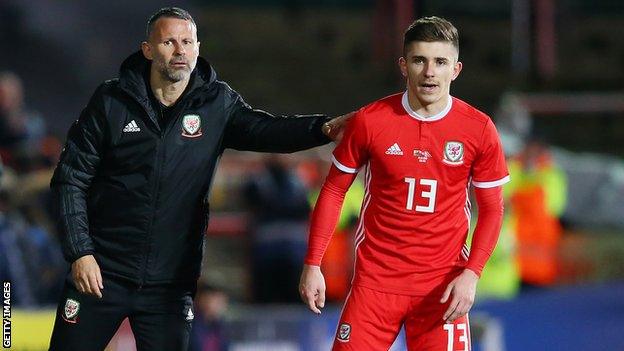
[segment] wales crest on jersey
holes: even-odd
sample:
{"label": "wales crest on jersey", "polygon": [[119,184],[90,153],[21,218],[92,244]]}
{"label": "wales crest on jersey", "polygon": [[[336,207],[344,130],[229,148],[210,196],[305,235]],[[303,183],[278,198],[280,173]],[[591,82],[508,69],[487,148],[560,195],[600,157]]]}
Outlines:
{"label": "wales crest on jersey", "polygon": [[459,165],[463,164],[464,148],[463,143],[456,141],[446,141],[444,148],[443,156],[444,154],[443,162],[450,165]]}
{"label": "wales crest on jersey", "polygon": [[76,323],[77,321],[78,314],[80,310],[80,303],[77,301],[73,299],[68,298],[66,301],[63,312],[63,319],[68,322],[71,323]]}
{"label": "wales crest on jersey", "polygon": [[338,340],[344,342],[349,341],[351,330],[351,326],[347,323],[341,323],[338,329],[338,333],[337,338]]}
{"label": "wales crest on jersey", "polygon": [[201,126],[201,119],[199,115],[194,114],[190,114],[184,116],[182,120],[182,136],[188,137],[190,138],[194,138],[198,137],[202,135]]}

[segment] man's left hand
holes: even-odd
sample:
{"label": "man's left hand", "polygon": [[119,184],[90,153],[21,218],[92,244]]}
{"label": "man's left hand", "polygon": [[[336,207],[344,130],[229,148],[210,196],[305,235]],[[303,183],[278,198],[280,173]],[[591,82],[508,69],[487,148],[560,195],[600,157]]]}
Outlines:
{"label": "man's left hand", "polygon": [[324,134],[335,142],[338,143],[342,138],[347,121],[353,116],[354,116],[356,112],[349,112],[349,113],[342,115],[331,120],[323,124],[322,129]]}
{"label": "man's left hand", "polygon": [[446,303],[452,294],[452,298],[449,306],[443,317],[443,318],[447,323],[451,323],[455,320],[465,315],[471,308],[475,300],[476,288],[479,277],[472,270],[464,269],[464,271],[452,281],[448,285],[441,299],[440,303]]}

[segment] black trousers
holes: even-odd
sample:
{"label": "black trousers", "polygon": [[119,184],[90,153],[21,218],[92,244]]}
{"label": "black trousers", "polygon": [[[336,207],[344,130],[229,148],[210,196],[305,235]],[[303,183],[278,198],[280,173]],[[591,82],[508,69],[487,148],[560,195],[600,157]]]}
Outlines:
{"label": "black trousers", "polygon": [[196,284],[181,286],[172,285],[144,286],[140,288],[136,285],[111,278],[103,277],[102,299],[79,293],[70,278],[66,281],[58,308],[50,344],[50,351],[61,351],[86,350],[93,351],[104,350],[124,319],[128,317],[135,338],[138,351],[156,350],[178,351],[187,351],[193,316],[193,307],[192,302],[196,289]]}

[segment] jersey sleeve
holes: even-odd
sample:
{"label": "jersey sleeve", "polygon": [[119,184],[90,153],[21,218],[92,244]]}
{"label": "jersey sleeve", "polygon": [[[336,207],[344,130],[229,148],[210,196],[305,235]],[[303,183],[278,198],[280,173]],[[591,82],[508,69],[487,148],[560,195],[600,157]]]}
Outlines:
{"label": "jersey sleeve", "polygon": [[492,121],[488,119],[482,135],[481,146],[476,159],[473,165],[472,174],[472,184],[478,188],[490,188],[499,186],[509,182],[510,179],[501,142],[496,129]]}
{"label": "jersey sleeve", "polygon": [[504,205],[502,191],[501,187],[494,187],[490,188],[479,188],[475,189],[475,193],[478,206],[478,218],[470,250],[470,254],[466,268],[470,269],[479,276],[492,253],[496,245],[501,229],[504,211]]}
{"label": "jersey sleeve", "polygon": [[308,248],[304,264],[320,266],[324,254],[335,230],[339,218],[346,193],[356,177],[355,174],[342,172],[336,166],[331,167],[328,175],[322,187],[311,218]]}
{"label": "jersey sleeve", "polygon": [[341,171],[347,173],[357,173],[360,167],[366,163],[368,159],[368,153],[369,137],[365,122],[364,115],[361,110],[347,123],[342,140],[333,151],[332,160],[333,164]]}

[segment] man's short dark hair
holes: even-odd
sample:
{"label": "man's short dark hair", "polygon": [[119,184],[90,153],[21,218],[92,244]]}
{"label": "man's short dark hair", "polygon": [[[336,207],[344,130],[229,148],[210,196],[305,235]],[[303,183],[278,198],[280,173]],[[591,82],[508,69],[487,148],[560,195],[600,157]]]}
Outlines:
{"label": "man's short dark hair", "polygon": [[167,8],[162,8],[155,13],[151,16],[147,23],[146,32],[146,38],[149,38],[153,28],[154,24],[158,19],[163,17],[170,18],[176,18],[185,20],[189,21],[196,27],[197,27],[195,22],[189,12],[183,9],[176,7],[165,7]]}
{"label": "man's short dark hair", "polygon": [[409,26],[404,35],[404,54],[409,43],[416,41],[431,42],[450,42],[459,52],[459,38],[458,31],[452,23],[443,18],[435,16],[428,17],[423,17],[415,21]]}

